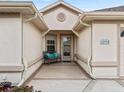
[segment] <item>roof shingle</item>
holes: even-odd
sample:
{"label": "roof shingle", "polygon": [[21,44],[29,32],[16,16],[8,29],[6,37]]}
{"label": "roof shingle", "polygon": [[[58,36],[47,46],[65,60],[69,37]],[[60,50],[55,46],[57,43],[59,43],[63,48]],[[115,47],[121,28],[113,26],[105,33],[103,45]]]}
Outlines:
{"label": "roof shingle", "polygon": [[124,12],[124,6],[119,6],[117,7],[105,8],[106,9],[95,10],[96,12],[99,11],[104,12],[105,11],[109,11],[107,12],[111,11],[115,11],[118,12],[116,11],[120,12]]}

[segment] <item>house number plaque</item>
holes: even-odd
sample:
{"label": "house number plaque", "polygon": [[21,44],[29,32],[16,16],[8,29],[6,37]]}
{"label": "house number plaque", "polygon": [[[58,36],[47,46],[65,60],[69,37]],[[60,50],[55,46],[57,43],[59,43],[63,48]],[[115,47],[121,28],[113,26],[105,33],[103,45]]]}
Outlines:
{"label": "house number plaque", "polygon": [[107,39],[103,39],[100,41],[100,45],[109,45],[110,43],[111,42]]}

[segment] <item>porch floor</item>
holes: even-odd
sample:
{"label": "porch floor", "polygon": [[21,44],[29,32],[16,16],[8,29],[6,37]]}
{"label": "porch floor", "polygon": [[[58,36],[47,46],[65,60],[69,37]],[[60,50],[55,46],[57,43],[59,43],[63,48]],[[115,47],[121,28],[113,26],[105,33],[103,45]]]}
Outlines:
{"label": "porch floor", "polygon": [[44,92],[74,92],[91,91],[97,91],[95,92],[103,91],[112,92],[116,91],[116,92],[120,91],[124,91],[124,87],[118,82],[114,80],[92,80],[82,71],[83,70],[79,68],[76,63],[72,62],[73,63],[58,63],[47,65],[43,65],[36,74],[30,81],[26,82],[26,85],[32,85],[34,86],[34,90],[40,90]]}
{"label": "porch floor", "polygon": [[69,79],[76,80],[87,79],[88,78],[84,72],[75,64],[77,63],[55,63],[51,64],[47,65],[48,64],[44,65],[43,66],[39,71],[34,77],[35,81],[37,79],[50,79],[48,80],[53,79],[67,79],[71,80]]}

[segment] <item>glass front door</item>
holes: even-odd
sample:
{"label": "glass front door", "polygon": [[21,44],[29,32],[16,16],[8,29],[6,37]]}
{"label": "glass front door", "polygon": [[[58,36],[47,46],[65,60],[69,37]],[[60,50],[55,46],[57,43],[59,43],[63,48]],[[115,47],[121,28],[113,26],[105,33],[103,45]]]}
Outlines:
{"label": "glass front door", "polygon": [[65,35],[67,36],[62,36],[61,39],[61,51],[62,61],[71,61],[72,60],[73,50],[72,52],[73,48],[73,40],[72,42],[73,38],[71,35]]}

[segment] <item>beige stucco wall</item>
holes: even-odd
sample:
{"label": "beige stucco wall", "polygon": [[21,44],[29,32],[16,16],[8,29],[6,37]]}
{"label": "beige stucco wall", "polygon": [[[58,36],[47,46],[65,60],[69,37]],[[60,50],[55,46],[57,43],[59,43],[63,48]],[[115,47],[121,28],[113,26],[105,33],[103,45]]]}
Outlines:
{"label": "beige stucco wall", "polygon": [[[93,26],[93,61],[100,61],[98,62],[103,61],[107,61],[116,62],[117,60],[117,24],[111,23],[95,23],[94,21]],[[100,44],[102,39],[106,39],[109,40],[109,44],[107,45],[102,45]]]}
{"label": "beige stucco wall", "polygon": [[[10,72],[12,73],[8,72],[2,72],[4,73],[0,73],[0,82],[3,82],[3,78],[4,79],[10,82],[11,82],[15,85],[19,83],[21,80],[22,73],[20,72],[12,72],[14,73]],[[7,68],[6,67],[6,69],[7,69]]]}
{"label": "beige stucco wall", "polygon": [[[16,83],[20,81],[21,79],[21,74],[19,69],[16,70],[16,66],[18,68],[22,67],[21,56],[21,21],[20,14],[0,14],[0,65],[2,68],[0,70],[0,81],[4,81],[2,80],[5,79],[12,82]],[[10,75],[10,73],[8,73],[13,71],[17,72]],[[13,66],[15,68],[10,68]]]}
{"label": "beige stucco wall", "polygon": [[[56,8],[51,10],[46,13],[45,13],[43,17],[46,23],[50,29],[55,30],[71,30],[77,21],[78,19],[78,15],[74,12],[73,12],[67,8],[63,7],[64,6],[60,6]],[[63,22],[59,22],[57,19],[57,15],[60,13],[64,13],[65,15],[65,21]]]}
{"label": "beige stucco wall", "polygon": [[[24,21],[22,24],[22,18],[19,13],[18,15],[12,14],[7,14],[5,15],[0,15],[0,43],[1,41],[0,48],[0,66],[2,67],[0,70],[0,81],[3,81],[3,79],[7,79],[5,80],[10,81],[13,83],[18,83],[21,81],[22,77],[22,72],[24,68],[22,64],[22,57],[23,59],[23,60],[27,65],[28,70],[27,68],[25,75],[25,80],[30,77],[31,74],[33,73],[41,66],[42,62],[42,35],[41,33],[42,31],[38,29],[35,25],[30,22],[25,23]],[[23,48],[22,46],[23,44]],[[9,73],[10,72],[12,73]]]}
{"label": "beige stucco wall", "polygon": [[[86,28],[82,29],[83,30],[79,32],[79,36],[80,35],[77,39],[77,53],[81,58],[82,59],[84,60],[80,61],[82,60],[77,60],[77,62],[86,72],[90,74],[91,70],[89,69],[89,65],[87,64],[88,62],[88,60],[91,56],[91,27],[84,27]],[[84,61],[86,62],[81,62]]]}
{"label": "beige stucco wall", "polygon": [[[92,58],[91,62],[93,75],[97,78],[116,78],[120,77],[118,75],[119,64],[118,55],[118,23],[120,22],[116,22],[112,21],[113,22],[107,21],[94,21],[92,24],[91,28],[86,27],[85,29],[81,29],[83,30],[78,34],[80,35],[77,41],[78,53],[81,57],[87,60],[91,55],[92,53]],[[82,67],[88,72],[89,72],[88,65],[84,63],[79,60],[77,62],[79,63],[81,67]],[[109,40],[109,44],[107,45],[102,45],[101,42],[102,39],[107,39]],[[92,44],[91,42],[92,39]],[[91,35],[92,33],[92,37]]]}
{"label": "beige stucco wall", "polygon": [[[35,25],[30,22],[27,23],[23,23],[23,43],[24,41],[23,45],[24,53],[24,58],[28,66],[28,69],[26,74],[26,78],[27,78],[33,73],[41,66],[42,63],[43,62],[38,60],[42,59],[42,35],[41,33],[42,31],[38,29]],[[34,64],[36,65],[33,65]]]}
{"label": "beige stucco wall", "polygon": [[9,14],[0,14],[0,43],[1,41],[0,46],[0,65],[21,65],[21,21],[19,15]]}
{"label": "beige stucco wall", "polygon": [[79,49],[77,50],[79,55],[86,59],[88,59],[91,55],[90,54],[91,44],[90,40],[91,42],[91,28],[89,27],[87,27],[83,29],[79,34],[80,35],[77,39],[77,45],[78,43],[77,47],[78,46],[77,48]]}
{"label": "beige stucco wall", "polygon": [[[92,58],[93,72],[96,77],[100,78],[104,78],[119,77],[117,76],[118,74],[118,62],[119,64],[118,59],[118,26],[116,22],[100,21],[94,21],[92,25],[92,38],[93,42],[92,53]],[[101,44],[101,41],[105,39],[105,40],[109,40],[109,44],[105,45],[106,44]]]}
{"label": "beige stucco wall", "polygon": [[123,21],[120,25],[119,23],[119,27],[120,29],[119,33],[120,39],[119,37],[120,41],[120,45],[119,43],[120,47],[120,70],[119,68],[120,72],[121,73],[119,73],[122,79],[123,77],[124,79],[124,37],[121,37],[121,33],[122,33],[124,29],[124,25]]}
{"label": "beige stucco wall", "polygon": [[121,39],[120,42],[120,76],[122,77],[123,76],[124,78],[124,37],[121,37],[123,38],[119,38]]}
{"label": "beige stucco wall", "polygon": [[23,32],[23,36],[24,46],[23,44],[24,48],[24,57],[26,58],[27,62],[30,62],[42,56],[42,36],[41,32],[43,32],[36,27],[32,23],[28,22],[29,23],[24,23],[23,28],[24,28]]}

